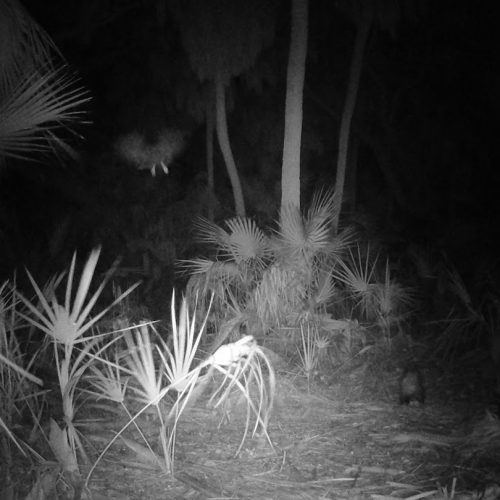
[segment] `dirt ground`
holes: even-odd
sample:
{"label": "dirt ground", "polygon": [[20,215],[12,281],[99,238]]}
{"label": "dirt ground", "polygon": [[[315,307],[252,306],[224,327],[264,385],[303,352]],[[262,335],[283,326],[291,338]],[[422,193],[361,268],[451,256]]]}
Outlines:
{"label": "dirt ground", "polygon": [[[397,402],[397,391],[394,380],[385,380],[383,392],[366,391],[371,373],[364,370],[350,372],[327,383],[314,383],[309,386],[303,377],[289,374],[279,374],[275,409],[269,424],[269,436],[272,446],[265,437],[247,437],[239,455],[234,456],[242,439],[245,423],[242,413],[236,408],[226,414],[207,408],[201,401],[183,416],[178,428],[174,475],[169,476],[143,462],[138,454],[118,441],[99,464],[83,497],[96,499],[159,499],[300,499],[429,498],[500,498],[500,490],[495,489],[500,482],[500,430],[498,422],[483,409],[438,392],[430,391],[425,405],[400,406]],[[101,435],[104,444],[118,424],[107,418],[90,440],[97,444]],[[154,421],[142,428],[146,434],[155,435]]]}

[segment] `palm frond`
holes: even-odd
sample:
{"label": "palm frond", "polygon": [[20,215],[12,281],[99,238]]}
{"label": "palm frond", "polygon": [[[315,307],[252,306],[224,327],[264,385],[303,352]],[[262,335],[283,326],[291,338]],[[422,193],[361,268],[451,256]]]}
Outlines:
{"label": "palm frond", "polygon": [[267,239],[262,230],[258,228],[254,220],[244,217],[236,217],[226,221],[226,224],[230,230],[230,234],[228,244],[229,250],[232,257],[237,264],[250,261],[254,262],[260,267],[264,267],[264,260],[269,252],[269,248],[267,244]]}
{"label": "palm frond", "polygon": [[62,61],[62,56],[52,40],[42,27],[34,21],[18,0],[2,0],[0,11],[0,31],[1,35],[0,52],[0,99],[4,96],[9,94],[14,87],[26,76],[26,72],[31,71],[35,68],[47,68],[51,67],[55,56]]}
{"label": "palm frond", "polygon": [[163,343],[163,348],[167,355],[166,357],[160,349],[159,352],[168,380],[174,389],[179,392],[183,392],[191,385],[198,375],[198,371],[192,369],[193,361],[206,325],[208,316],[208,312],[197,334],[195,334],[196,306],[191,318],[189,315],[188,304],[186,298],[182,298],[181,309],[179,315],[179,321],[177,322],[175,310],[175,294],[173,294],[171,305],[172,335],[172,349]]}
{"label": "palm frond", "polygon": [[328,246],[331,239],[331,224],[333,220],[334,212],[338,206],[337,198],[333,190],[328,190],[315,193],[305,220],[305,227],[313,254],[317,254]]}
{"label": "palm frond", "polygon": [[472,298],[461,276],[455,267],[450,267],[448,270],[449,289],[460,301],[462,305],[466,307],[470,311],[475,311],[473,304]]}
{"label": "palm frond", "polygon": [[332,275],[332,271],[320,270],[317,280],[316,287],[314,294],[313,299],[315,306],[326,306],[332,299],[335,295],[336,291],[335,283]]}
{"label": "palm frond", "polygon": [[314,226],[315,221],[330,224],[332,221],[335,211],[339,209],[339,205],[338,198],[333,189],[328,189],[326,190],[319,190],[314,193],[307,215],[307,220],[311,222]]}
{"label": "palm frond", "polygon": [[378,285],[376,281],[376,277],[377,263],[379,255],[377,254],[373,260],[370,256],[370,248],[368,247],[366,255],[362,255],[361,249],[358,244],[355,256],[350,249],[350,258],[347,262],[341,258],[338,262],[338,266],[333,270],[333,274],[336,279],[345,285],[349,293],[361,309],[362,313],[368,318],[375,317],[378,311],[377,296]]}
{"label": "palm frond", "polygon": [[331,247],[332,235],[332,223],[334,212],[338,204],[333,191],[318,191],[314,196],[307,214],[303,217],[298,207],[291,205],[283,208],[279,224],[278,239],[281,244],[281,250],[284,254],[285,258],[289,256],[293,258],[300,257],[309,261],[313,257],[325,252]]}
{"label": "palm frond", "polygon": [[263,232],[252,219],[244,217],[236,217],[225,221],[229,231],[225,230],[216,224],[204,218],[198,218],[195,224],[195,228],[199,241],[213,245],[221,257],[228,259],[233,260],[237,263],[253,261],[262,266],[265,258],[269,252],[266,235]]}
{"label": "palm frond", "polygon": [[161,399],[162,390],[163,372],[156,370],[153,353],[154,349],[153,345],[150,339],[149,332],[146,325],[142,325],[134,330],[134,335],[130,332],[126,332],[124,336],[127,344],[128,355],[124,358],[127,364],[126,373],[133,376],[138,384],[130,386],[131,390],[137,395],[139,401],[148,405],[158,405]]}
{"label": "palm frond", "polygon": [[222,228],[218,225],[202,217],[198,217],[194,223],[194,227],[198,241],[214,245],[218,249],[223,249],[227,248],[229,238],[229,234]]}
{"label": "palm frond", "polygon": [[300,269],[290,266],[273,265],[264,272],[262,278],[252,294],[252,304],[260,321],[269,327],[273,327],[279,325],[289,314],[301,309],[307,294],[306,288]]}
{"label": "palm frond", "polygon": [[81,87],[76,86],[76,79],[66,73],[66,68],[62,67],[42,73],[36,71],[20,82],[0,105],[0,155],[7,157],[22,159],[32,159],[32,153],[45,153],[59,149],[70,151],[70,146],[58,136],[56,132],[68,127],[73,123],[82,119],[84,113],[82,106],[90,100],[88,92]]}
{"label": "palm frond", "polygon": [[184,261],[187,268],[192,275],[187,287],[194,297],[197,293],[204,295],[211,290],[221,289],[220,288],[224,289],[235,280],[241,280],[241,272],[237,265],[233,262],[227,261],[213,261],[206,259],[194,259],[190,261]]}
{"label": "palm frond", "polygon": [[394,280],[390,275],[389,259],[386,259],[385,282],[374,284],[375,306],[378,310],[378,324],[388,333],[392,326],[400,327],[401,323],[408,318],[412,308],[416,305],[416,300],[412,288],[403,285]]}
{"label": "palm frond", "polygon": [[326,253],[336,261],[341,260],[346,252],[351,248],[356,240],[356,231],[351,227],[346,227],[340,232],[336,235],[330,238],[330,239]]}
{"label": "palm frond", "polygon": [[275,248],[279,257],[287,258],[288,257],[296,258],[302,256],[307,250],[308,245],[307,236],[302,216],[298,207],[294,205],[290,205],[282,208],[280,216],[279,226]]}
{"label": "palm frond", "polygon": [[52,289],[51,305],[29,272],[28,276],[39,301],[39,307],[20,295],[21,300],[33,316],[27,316],[21,313],[22,317],[44,332],[55,341],[71,346],[78,342],[82,335],[98,321],[115,305],[123,299],[137,287],[138,283],[128,289],[118,297],[108,306],[90,319],[89,316],[107,282],[107,277],[102,281],[97,289],[84,306],[100,252],[100,247],[92,251],[84,267],[73,304],[71,301],[73,286],[73,281],[76,259],[76,252],[73,256],[68,275],[65,296],[64,305],[59,304]]}
{"label": "palm frond", "polygon": [[370,257],[370,250],[369,245],[366,256],[362,255],[360,246],[357,244],[357,251],[355,256],[350,250],[350,262],[348,263],[344,260],[339,260],[339,268],[335,272],[335,276],[339,281],[347,286],[350,291],[356,294],[362,294],[366,292],[375,279],[376,267],[379,255],[377,254],[373,260]]}
{"label": "palm frond", "polygon": [[[300,325],[302,350],[299,345],[297,346],[300,362],[300,366],[306,377],[309,384],[319,361],[319,351],[318,347],[319,333],[316,325],[307,322],[307,325],[302,324]],[[306,327],[306,332],[304,331]]]}

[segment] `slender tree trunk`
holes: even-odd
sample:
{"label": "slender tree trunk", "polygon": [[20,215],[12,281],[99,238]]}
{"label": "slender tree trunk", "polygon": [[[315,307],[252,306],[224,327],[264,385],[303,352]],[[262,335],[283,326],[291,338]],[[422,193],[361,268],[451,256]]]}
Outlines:
{"label": "slender tree trunk", "polygon": [[335,190],[335,195],[339,201],[337,210],[334,215],[332,223],[334,230],[337,231],[342,204],[347,161],[349,140],[351,125],[358,92],[365,48],[372,22],[373,14],[373,3],[369,0],[362,8],[363,10],[358,24],[354,49],[351,64],[346,99],[341,121],[339,136],[339,142],[337,166]]}
{"label": "slender tree trunk", "polygon": [[224,159],[231,184],[234,198],[236,215],[242,217],[246,216],[243,194],[239,176],[234,159],[229,140],[227,124],[225,98],[225,87],[220,76],[217,76],[215,82],[216,106],[216,128],[219,145]]}
{"label": "slender tree trunk", "polygon": [[300,157],[303,109],[303,93],[307,47],[308,19],[308,0],[292,0],[291,19],[291,36],[287,75],[287,84],[285,110],[285,126],[281,185],[282,189],[281,210],[288,205],[294,205],[300,209]]}
{"label": "slender tree trunk", "polygon": [[207,178],[207,217],[212,223],[214,220],[215,195],[214,184],[214,150],[213,146],[215,122],[215,92],[213,84],[210,84],[209,96],[208,96],[206,108],[206,156]]}
{"label": "slender tree trunk", "polygon": [[[353,128],[359,136],[360,142],[364,143],[373,153],[390,192],[395,199],[399,207],[403,208],[411,213],[415,213],[415,204],[409,196],[409,192],[404,186],[403,181],[398,179],[396,174],[398,165],[413,165],[418,168],[414,157],[405,153],[404,148],[401,147],[401,143],[391,126],[381,122],[381,126],[376,131],[359,122]],[[308,89],[309,96],[323,111],[336,120],[340,120],[343,112],[343,106],[337,102],[333,107],[326,106],[323,101]],[[381,120],[385,117],[381,116]]]}
{"label": "slender tree trunk", "polygon": [[359,134],[352,134],[351,137],[347,161],[346,182],[348,193],[349,210],[353,213],[356,209],[357,197],[357,183],[358,161],[358,157],[360,142]]}

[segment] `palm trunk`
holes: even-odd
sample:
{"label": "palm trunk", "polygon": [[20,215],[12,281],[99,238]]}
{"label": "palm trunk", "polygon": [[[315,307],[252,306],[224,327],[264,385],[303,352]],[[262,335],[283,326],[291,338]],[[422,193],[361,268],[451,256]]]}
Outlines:
{"label": "palm trunk", "polygon": [[344,110],[342,115],[339,136],[339,144],[337,166],[335,190],[335,195],[339,203],[332,222],[335,233],[338,229],[339,220],[343,197],[348,151],[349,140],[352,120],[358,92],[365,48],[371,26],[373,15],[373,7],[372,2],[367,2],[364,8],[357,28],[355,44],[351,65],[347,92]]}
{"label": "palm trunk", "polygon": [[229,140],[226,115],[225,94],[225,87],[220,76],[217,76],[215,82],[216,106],[216,128],[218,140],[230,180],[234,198],[236,215],[242,217],[246,216],[243,194],[239,176],[234,159]]}
{"label": "palm trunk", "polygon": [[348,209],[352,212],[356,211],[357,195],[357,184],[358,162],[358,156],[360,144],[360,140],[359,135],[353,134],[351,137],[350,145],[348,153],[346,177],[346,182],[348,194]]}
{"label": "palm trunk", "polygon": [[287,84],[285,110],[285,127],[281,185],[282,189],[281,209],[289,205],[294,205],[300,209],[300,158],[303,112],[303,93],[307,47],[308,17],[308,0],[292,0],[291,21],[291,36],[287,75]]}
{"label": "palm trunk", "polygon": [[213,85],[210,85],[209,94],[207,101],[206,114],[206,156],[207,178],[207,217],[212,223],[214,220],[215,199],[214,180],[214,167],[213,146],[215,122],[214,111],[214,106],[215,94]]}

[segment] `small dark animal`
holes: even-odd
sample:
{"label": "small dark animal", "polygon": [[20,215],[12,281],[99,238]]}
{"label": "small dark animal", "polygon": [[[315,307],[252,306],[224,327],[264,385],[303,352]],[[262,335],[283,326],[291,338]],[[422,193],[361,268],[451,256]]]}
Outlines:
{"label": "small dark animal", "polygon": [[425,391],[424,378],[422,373],[416,364],[412,364],[405,368],[399,380],[399,403],[408,405],[412,401],[417,401],[421,404],[424,404],[425,400]]}

